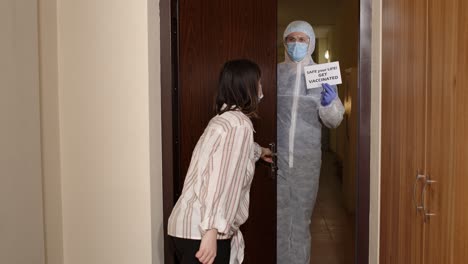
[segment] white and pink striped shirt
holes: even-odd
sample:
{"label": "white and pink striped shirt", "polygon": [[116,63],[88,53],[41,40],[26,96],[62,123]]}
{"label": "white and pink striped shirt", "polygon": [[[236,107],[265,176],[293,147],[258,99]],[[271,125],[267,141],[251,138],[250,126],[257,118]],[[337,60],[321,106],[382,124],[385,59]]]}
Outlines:
{"label": "white and pink striped shirt", "polygon": [[249,208],[249,194],[255,168],[255,163],[259,158],[261,151],[260,146],[253,141],[253,125],[249,118],[240,111],[228,111],[211,119],[207,127],[198,142],[193,152],[189,168],[186,176],[182,193],[175,206],[169,218],[168,227],[168,234],[174,237],[190,239],[201,239],[206,231],[212,229],[218,229],[218,239],[225,239],[232,238],[231,247],[231,263],[242,263],[243,259],[244,243],[239,228],[248,218]]}

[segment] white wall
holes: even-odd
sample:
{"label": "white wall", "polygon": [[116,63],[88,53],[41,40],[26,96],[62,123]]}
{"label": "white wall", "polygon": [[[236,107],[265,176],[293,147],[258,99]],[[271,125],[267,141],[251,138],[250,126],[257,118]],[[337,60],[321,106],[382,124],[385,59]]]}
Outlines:
{"label": "white wall", "polygon": [[42,188],[40,138],[39,87],[37,25],[37,5],[35,0],[5,0],[0,2],[0,31],[1,35],[0,46],[0,263],[10,264],[39,264],[44,263],[44,243],[42,201]]}
{"label": "white wall", "polygon": [[[91,0],[41,0],[40,4],[42,81],[43,107],[44,156],[51,157],[44,160],[44,182],[46,190],[45,201],[47,254],[49,263],[80,264],[131,263],[162,263],[162,248],[163,234],[156,228],[162,226],[162,193],[160,141],[160,98],[156,95],[160,94],[159,59],[159,34],[159,13],[157,0],[112,0],[95,1]],[[157,18],[150,20],[148,13]],[[149,21],[153,31],[149,32]],[[152,47],[148,44],[151,37]]]}

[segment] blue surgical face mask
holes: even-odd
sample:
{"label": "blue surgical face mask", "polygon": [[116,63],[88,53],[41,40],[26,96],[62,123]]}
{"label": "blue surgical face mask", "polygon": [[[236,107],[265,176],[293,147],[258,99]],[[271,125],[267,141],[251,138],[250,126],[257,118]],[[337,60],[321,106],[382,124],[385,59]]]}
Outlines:
{"label": "blue surgical face mask", "polygon": [[308,43],[294,42],[290,42],[292,43],[287,43],[287,51],[292,60],[293,60],[296,62],[298,62],[302,60],[307,55],[308,47]]}

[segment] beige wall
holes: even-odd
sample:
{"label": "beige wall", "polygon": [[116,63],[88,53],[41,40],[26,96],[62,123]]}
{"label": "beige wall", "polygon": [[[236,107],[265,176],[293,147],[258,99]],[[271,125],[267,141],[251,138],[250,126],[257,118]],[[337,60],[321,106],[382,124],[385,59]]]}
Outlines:
{"label": "beige wall", "polygon": [[103,1],[85,0],[81,1],[63,0],[59,5],[59,79],[61,148],[62,168],[63,234],[64,258],[66,264],[139,263],[151,263],[151,240],[149,128],[147,1]]}
{"label": "beige wall", "polygon": [[160,73],[161,69],[160,54],[160,27],[159,4],[159,0],[148,0],[148,41],[149,45],[148,50],[149,90],[150,150],[151,196],[152,228],[153,264],[162,264],[164,259],[164,249],[163,244],[164,232],[163,227],[162,170],[161,115],[161,82]]}
{"label": "beige wall", "polygon": [[162,263],[162,205],[160,133],[159,41],[159,13],[157,0],[144,0],[126,1],[122,0],[104,1],[40,0],[42,88],[43,116],[44,170],[46,235],[48,263],[88,263]]}
{"label": "beige wall", "polygon": [[37,37],[37,6],[35,0],[6,0],[0,2],[0,30],[1,34],[0,47],[0,189],[0,263],[29,264],[39,264],[44,263],[44,240],[43,225],[40,132],[39,95],[39,83]]}
{"label": "beige wall", "polygon": [[370,176],[371,174],[370,185],[370,232],[369,244],[370,248],[369,261],[370,264],[379,263],[380,231],[380,170],[381,148],[381,64],[382,26],[382,0],[372,0],[372,64],[371,116],[371,151],[370,155],[371,159]]}
{"label": "beige wall", "polygon": [[41,103],[42,152],[43,160],[42,164],[43,168],[44,226],[46,237],[45,243],[46,249],[46,264],[63,264],[62,200],[61,190],[60,137],[58,105],[59,104],[58,91],[58,81],[59,73],[58,68],[57,37],[57,15],[56,0],[39,0],[39,35]]}

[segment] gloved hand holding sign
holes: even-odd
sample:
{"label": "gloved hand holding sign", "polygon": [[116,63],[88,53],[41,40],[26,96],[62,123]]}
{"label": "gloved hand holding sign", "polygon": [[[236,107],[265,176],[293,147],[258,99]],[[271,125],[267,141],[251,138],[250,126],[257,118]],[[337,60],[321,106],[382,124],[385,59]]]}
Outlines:
{"label": "gloved hand holding sign", "polygon": [[323,89],[321,99],[321,105],[324,106],[328,106],[337,96],[337,94],[335,90],[327,83],[323,83],[322,85]]}

